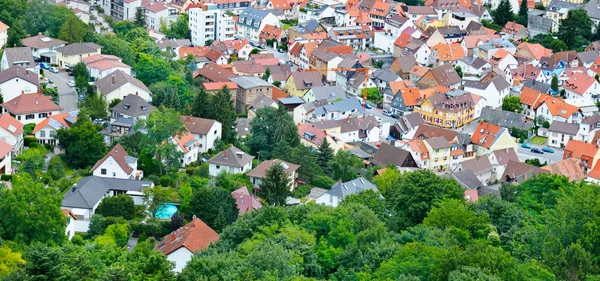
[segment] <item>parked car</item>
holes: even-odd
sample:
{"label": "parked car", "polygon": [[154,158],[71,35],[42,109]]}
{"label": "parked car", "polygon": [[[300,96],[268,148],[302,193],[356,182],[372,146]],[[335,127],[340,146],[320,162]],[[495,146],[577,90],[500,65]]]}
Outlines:
{"label": "parked car", "polygon": [[280,53],[284,53],[284,50],[281,48],[279,48],[278,51]]}
{"label": "parked car", "polygon": [[261,44],[262,45],[258,45],[257,48],[260,49],[264,50],[267,48],[265,46]]}
{"label": "parked car", "polygon": [[384,116],[391,116],[392,113],[386,110],[383,110],[382,113]]}
{"label": "parked car", "polygon": [[391,114],[390,117],[395,119],[399,119],[401,117],[397,114]]}
{"label": "parked car", "polygon": [[546,147],[542,148],[542,151],[545,152],[550,153],[554,153],[554,150],[548,147]]}
{"label": "parked car", "polygon": [[45,69],[50,69],[50,65],[44,62],[42,62],[39,64],[40,68]]}
{"label": "parked car", "polygon": [[365,105],[366,109],[372,109],[372,105],[371,107],[367,102]]}
{"label": "parked car", "polygon": [[531,149],[531,145],[530,147],[527,143],[522,143],[521,146],[522,148]]}
{"label": "parked car", "polygon": [[537,148],[531,148],[531,152],[540,154],[544,154],[545,153],[541,150]]}
{"label": "parked car", "polygon": [[72,70],[67,70],[68,77],[69,76],[73,76]]}
{"label": "parked car", "polygon": [[257,44],[253,42],[248,43],[253,47],[257,47]]}
{"label": "parked car", "polygon": [[67,83],[67,85],[71,87],[75,87],[75,81],[71,80],[68,80]]}
{"label": "parked car", "polygon": [[296,180],[296,183],[299,184],[305,184],[305,182],[301,180]]}
{"label": "parked car", "polygon": [[54,73],[58,73],[59,71],[59,69],[55,67],[50,67],[49,71]]}

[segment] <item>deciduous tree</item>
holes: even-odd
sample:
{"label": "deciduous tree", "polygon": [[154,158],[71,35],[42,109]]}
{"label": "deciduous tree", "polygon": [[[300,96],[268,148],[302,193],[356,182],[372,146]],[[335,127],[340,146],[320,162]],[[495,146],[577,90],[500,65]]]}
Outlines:
{"label": "deciduous tree", "polygon": [[107,197],[102,200],[97,208],[95,213],[108,217],[122,217],[128,220],[132,219],[135,213],[134,203],[132,198],[126,195],[119,195],[117,196]]}
{"label": "deciduous tree", "polygon": [[59,141],[65,148],[65,160],[72,168],[82,168],[89,167],[97,162],[101,158],[102,158],[106,150],[103,136],[98,133],[98,129],[91,123],[87,117],[80,115],[78,121],[69,129],[62,128],[58,130],[56,135]]}
{"label": "deciduous tree", "polygon": [[204,187],[194,192],[190,208],[190,215],[194,215],[200,219],[216,231],[220,233],[222,229],[236,220],[239,214],[235,200],[229,191],[217,186],[218,187]]}
{"label": "deciduous tree", "polygon": [[502,104],[502,110],[511,112],[516,113],[520,113],[522,110],[520,97],[511,95],[504,98]]}

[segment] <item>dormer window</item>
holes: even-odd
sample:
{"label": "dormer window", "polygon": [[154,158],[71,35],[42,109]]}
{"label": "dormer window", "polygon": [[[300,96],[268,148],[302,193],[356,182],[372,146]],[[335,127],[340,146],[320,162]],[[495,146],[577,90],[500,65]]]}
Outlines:
{"label": "dormer window", "polygon": [[128,104],[124,104],[123,108],[126,110],[128,110],[130,107],[130,105]]}
{"label": "dormer window", "polygon": [[147,110],[147,106],[143,105],[145,106],[141,106],[142,111],[146,111]]}

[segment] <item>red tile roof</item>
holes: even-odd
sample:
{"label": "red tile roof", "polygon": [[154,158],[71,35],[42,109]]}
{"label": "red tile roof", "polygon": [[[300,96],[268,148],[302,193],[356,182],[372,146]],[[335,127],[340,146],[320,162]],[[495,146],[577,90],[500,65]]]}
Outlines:
{"label": "red tile roof", "polygon": [[9,29],[9,26],[0,21],[0,32],[3,32]]}
{"label": "red tile roof", "polygon": [[552,116],[559,116],[569,119],[575,112],[579,111],[579,107],[566,103],[563,99],[556,97],[551,96],[547,96],[543,103],[548,107],[549,111]]}
{"label": "red tile roof", "polygon": [[59,111],[63,109],[54,103],[51,97],[38,93],[32,93],[30,94],[22,94],[9,101],[2,104],[0,106],[11,113],[16,115],[20,114],[35,113],[41,113],[55,111]]}
{"label": "red tile roof", "polygon": [[0,139],[0,158],[6,156],[13,148],[13,146],[4,141],[5,140]]}
{"label": "red tile roof", "polygon": [[261,203],[257,197],[251,195],[248,191],[246,186],[244,186],[232,192],[232,195],[236,201],[236,204],[239,211],[240,216],[247,212],[251,212],[251,211],[260,209],[263,207]]}
{"label": "red tile roof", "polygon": [[110,157],[112,157],[126,174],[130,174],[133,172],[133,168],[128,165],[126,160],[125,158],[129,156],[128,154],[122,146],[118,143],[103,157],[103,158],[96,163],[90,171],[90,172],[94,173],[92,172],[97,169],[104,161]]}
{"label": "red tile roof", "polygon": [[[71,114],[68,112],[48,117],[41,122],[36,125],[33,131],[33,133],[35,133],[40,130],[49,125],[50,120],[52,119],[56,121],[66,128],[70,128],[70,125],[66,122],[64,118],[69,116]],[[75,115],[74,119],[78,118]],[[56,129],[60,129],[58,128],[53,128]]]}
{"label": "red tile roof", "polygon": [[565,154],[563,155],[563,159],[566,159],[567,150],[571,153],[570,156],[581,160],[582,156],[587,156],[593,158],[596,154],[598,150],[598,148],[596,145],[576,140],[570,140],[567,144],[565,148]]}
{"label": "red tile roof", "polygon": [[571,76],[563,85],[564,88],[579,95],[583,96],[588,89],[597,82],[595,78],[591,76],[587,75],[587,73],[578,73],[571,74]]}
{"label": "red tile roof", "polygon": [[185,145],[191,141],[195,140],[194,136],[188,131],[186,131],[186,132],[174,137],[174,139],[175,141],[183,152],[186,153],[189,151],[186,147]]}
{"label": "red tile roof", "polygon": [[219,234],[207,225],[201,220],[195,217],[194,217],[190,223],[169,234],[169,235],[155,247],[155,250],[161,251],[163,254],[168,255],[173,252],[182,247],[187,248],[190,252],[195,253],[208,248],[212,244],[216,243],[219,239]]}
{"label": "red tile roof", "polygon": [[238,87],[236,83],[234,82],[205,82],[204,84],[203,82],[204,88],[208,91],[217,91],[221,89],[225,86],[227,86],[228,89],[237,89]]}
{"label": "red tile roof", "polygon": [[565,176],[569,178],[569,181],[579,181],[585,179],[586,176],[583,170],[579,164],[579,160],[575,158],[567,158],[569,159],[564,159],[555,163],[550,164],[541,168],[543,170],[551,172],[549,173]]}
{"label": "red tile roof", "polygon": [[488,148],[490,148],[497,136],[500,131],[501,127],[496,125],[491,124],[486,122],[480,122],[478,126],[473,134],[471,139],[472,143]]}
{"label": "red tile roof", "polygon": [[4,129],[10,133],[11,134],[15,136],[23,133],[23,127],[24,125],[19,121],[7,113],[5,113],[0,116],[0,127]]}

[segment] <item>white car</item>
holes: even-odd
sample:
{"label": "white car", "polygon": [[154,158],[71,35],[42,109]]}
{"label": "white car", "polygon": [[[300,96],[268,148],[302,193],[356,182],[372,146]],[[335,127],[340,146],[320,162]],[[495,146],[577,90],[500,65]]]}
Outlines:
{"label": "white car", "polygon": [[59,73],[59,69],[55,67],[52,67],[48,70],[54,73]]}
{"label": "white car", "polygon": [[67,85],[71,87],[75,87],[75,82],[73,80],[69,80],[68,82],[67,80]]}

